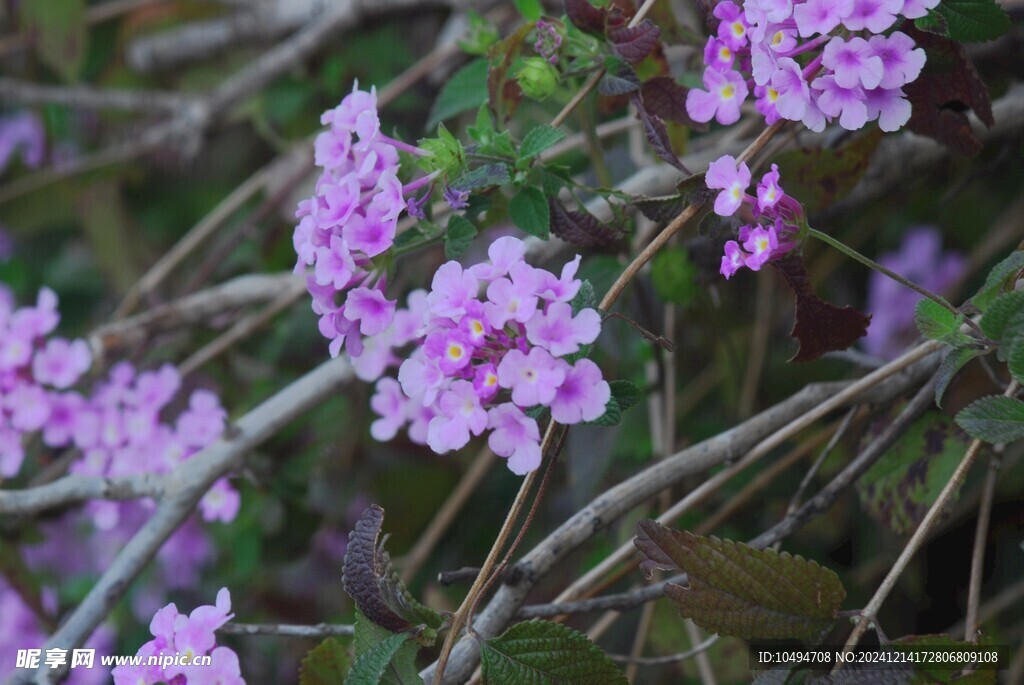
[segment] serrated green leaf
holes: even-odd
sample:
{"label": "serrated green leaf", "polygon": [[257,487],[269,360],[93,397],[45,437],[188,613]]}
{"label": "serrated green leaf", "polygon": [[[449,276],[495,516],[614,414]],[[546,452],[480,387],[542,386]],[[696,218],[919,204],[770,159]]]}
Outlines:
{"label": "serrated green leaf", "polygon": [[1024,333],[1017,335],[1006,341],[1005,348],[1005,358],[1010,372],[1014,379],[1019,383],[1024,382]]}
{"label": "serrated green leaf", "polygon": [[609,399],[604,413],[596,419],[584,422],[584,425],[592,425],[608,427],[618,425],[621,421],[622,410],[616,398],[612,395]]}
{"label": "serrated green leaf", "polygon": [[999,37],[1009,29],[1011,22],[1007,12],[993,0],[943,0],[936,9],[947,22],[949,37],[956,41],[967,42],[988,41]]}
{"label": "serrated green leaf", "polygon": [[627,685],[627,680],[610,659],[582,633],[556,623],[541,621],[531,621],[514,625],[499,637],[481,643],[481,662],[484,685]]}
{"label": "serrated green leaf", "polygon": [[672,246],[661,250],[655,257],[652,264],[651,278],[656,291],[663,300],[685,307],[691,303],[699,290],[696,283],[697,271],[696,265],[690,260],[688,251],[684,248]]}
{"label": "serrated green leaf", "polygon": [[468,219],[459,215],[454,215],[449,218],[446,229],[445,240],[445,253],[447,258],[451,260],[457,259],[463,254],[477,234],[477,229]]}
{"label": "serrated green leaf", "polygon": [[1008,443],[1024,438],[1024,402],[1015,398],[996,395],[980,398],[959,412],[956,417],[956,422],[972,437],[994,444]]}
{"label": "serrated green leaf", "polygon": [[625,411],[640,402],[644,397],[643,391],[634,384],[626,380],[616,380],[609,382],[612,396],[616,401],[621,411]]}
{"label": "serrated green leaf", "polygon": [[452,188],[465,191],[470,191],[503,185],[510,182],[511,178],[507,165],[499,163],[478,167],[464,174],[450,184]]}
{"label": "serrated green leaf", "polygon": [[326,639],[315,648],[307,653],[300,666],[299,685],[335,685],[343,681],[350,666],[350,661],[347,650],[336,638],[331,637]]}
{"label": "serrated green leaf", "polygon": [[[415,661],[419,646],[413,635],[412,638],[400,647],[391,660],[380,681],[381,685],[422,685],[422,680],[419,676]],[[395,634],[375,624],[364,616],[356,608],[356,613],[353,645],[356,658],[372,650],[374,646],[388,639]]]}
{"label": "serrated green leaf", "polygon": [[[931,411],[912,423],[907,430],[857,482],[857,490],[862,506],[874,518],[882,522],[897,534],[906,534],[914,531],[959,464],[967,445],[966,435],[959,431],[950,416]],[[872,427],[865,439],[869,441],[882,430],[886,421],[882,421]]]}
{"label": "serrated green leaf", "polygon": [[403,645],[409,640],[410,636],[406,634],[393,634],[382,641],[375,644],[357,657],[348,676],[344,681],[344,685],[379,685],[392,659]]}
{"label": "serrated green leaf", "polygon": [[1007,279],[1012,275],[1024,268],[1024,251],[1015,251],[993,267],[989,273],[983,286],[970,301],[984,313],[992,302],[1001,292]]}
{"label": "serrated green leaf", "polygon": [[560,129],[545,124],[531,129],[524,137],[519,151],[520,159],[530,159],[540,154],[566,137],[566,133]]}
{"label": "serrated green leaf", "polygon": [[915,307],[915,322],[920,333],[927,338],[955,346],[971,343],[971,338],[959,330],[965,319],[962,314],[956,315],[932,300],[926,298],[919,301]]}
{"label": "serrated green leaf", "polygon": [[945,356],[936,374],[937,379],[935,391],[936,405],[941,407],[941,401],[949,385],[960,369],[972,359],[982,354],[983,350],[975,348],[963,347],[951,349]]}
{"label": "serrated green leaf", "polygon": [[427,130],[431,129],[440,122],[465,111],[476,109],[488,100],[487,82],[488,62],[485,58],[478,58],[465,65],[452,75],[445,83],[434,102],[426,126]]}
{"label": "serrated green leaf", "polygon": [[509,204],[509,215],[514,224],[525,232],[536,237],[546,240],[550,237],[550,210],[546,198],[537,188],[527,187],[513,196]]}
{"label": "serrated green leaf", "polygon": [[769,549],[759,550],[744,544],[670,529],[652,520],[642,520],[634,544],[648,559],[640,565],[646,570],[679,568],[688,574],[689,588],[668,584],[664,591],[683,617],[690,619],[710,632],[750,639],[817,638],[832,626],[846,592],[836,573],[810,560]]}
{"label": "serrated green leaf", "polygon": [[570,302],[574,316],[584,309],[589,308],[594,308],[598,305],[595,290],[593,284],[585,278],[581,283],[580,289]]}
{"label": "serrated green leaf", "polygon": [[916,19],[914,22],[915,27],[919,30],[945,37],[949,37],[949,28],[946,19],[938,12],[934,9],[931,9],[926,16]]}
{"label": "serrated green leaf", "polygon": [[1024,291],[1015,291],[1001,295],[994,300],[985,312],[981,320],[980,325],[983,333],[991,339],[1000,342],[1001,346],[999,353],[1000,359],[1004,358],[1003,344],[1009,341],[1024,331]]}
{"label": "serrated green leaf", "polygon": [[35,47],[41,60],[60,75],[66,81],[73,81],[79,76],[86,56],[88,35],[86,17],[86,0],[49,0],[45,2],[23,2],[19,4],[21,29],[25,34],[33,37]]}

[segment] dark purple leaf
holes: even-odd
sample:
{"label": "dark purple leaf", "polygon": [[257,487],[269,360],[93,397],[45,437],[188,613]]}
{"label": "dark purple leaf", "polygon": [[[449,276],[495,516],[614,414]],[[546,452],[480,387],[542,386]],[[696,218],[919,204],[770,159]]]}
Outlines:
{"label": "dark purple leaf", "polygon": [[619,96],[638,91],[641,86],[638,76],[629,64],[620,60],[612,59],[616,64],[609,68],[598,84],[598,90],[601,95],[608,96]]}
{"label": "dark purple leaf", "polygon": [[849,306],[839,307],[822,300],[813,292],[806,269],[800,257],[793,252],[782,259],[770,262],[783,276],[794,292],[796,299],[796,310],[795,321],[791,334],[799,343],[798,351],[790,361],[810,361],[818,358],[826,352],[846,349],[866,333],[871,317]]}
{"label": "dark purple leaf", "polygon": [[706,130],[707,125],[694,122],[687,113],[685,106],[688,89],[678,84],[673,78],[666,76],[657,76],[644,81],[641,86],[641,94],[645,108],[652,114],[657,116],[666,121],[673,121],[698,130]]}
{"label": "dark purple leaf", "polygon": [[564,5],[566,13],[572,23],[578,28],[586,32],[597,34],[603,34],[605,29],[605,22],[607,14],[607,10],[603,8],[596,8],[587,0],[565,0]]}
{"label": "dark purple leaf", "polygon": [[645,217],[659,224],[668,224],[679,215],[688,204],[685,196],[681,194],[667,196],[648,198],[647,197],[636,199],[632,203]]}
{"label": "dark purple leaf", "polygon": [[585,246],[592,246],[603,245],[614,241],[621,237],[622,233],[618,228],[599,222],[594,216],[584,212],[566,210],[560,203],[553,199],[549,198],[551,226],[551,232],[563,240],[575,244]]}
{"label": "dark purple leaf", "polygon": [[609,30],[607,35],[615,54],[630,62],[635,63],[644,59],[654,47],[660,34],[660,30],[650,19],[646,19],[632,27],[626,27]]}
{"label": "dark purple leaf", "polygon": [[645,134],[649,143],[659,158],[688,175],[692,173],[681,163],[671,148],[671,143],[664,123],[659,117],[648,112],[641,97],[635,96],[633,102],[637,109],[638,115],[643,124]]}

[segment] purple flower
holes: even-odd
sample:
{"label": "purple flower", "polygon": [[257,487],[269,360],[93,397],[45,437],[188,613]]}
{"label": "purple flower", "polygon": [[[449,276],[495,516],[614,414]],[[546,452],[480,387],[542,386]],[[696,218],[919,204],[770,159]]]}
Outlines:
{"label": "purple flower", "polygon": [[772,85],[779,94],[775,102],[776,110],[782,118],[793,121],[801,121],[806,113],[810,98],[809,87],[800,67],[792,58],[780,58],[777,63],[777,68],[771,78]]}
{"label": "purple flower", "polygon": [[845,41],[838,37],[832,39],[824,48],[822,60],[824,66],[833,70],[835,85],[845,89],[852,89],[859,86],[869,89],[877,87],[882,79],[884,69],[882,61],[874,52],[871,46],[863,38],[855,37]]}
{"label": "purple flower", "polygon": [[399,370],[398,379],[406,396],[412,399],[419,399],[424,406],[433,404],[444,381],[445,375],[435,362],[427,359],[421,351],[402,363]]}
{"label": "purple flower", "polygon": [[355,275],[356,268],[348,246],[345,239],[333,234],[330,239],[329,247],[321,247],[316,249],[316,259],[315,272],[316,282],[320,285],[330,285],[337,290],[341,290],[347,287]]}
{"label": "purple flower", "polygon": [[31,111],[21,111],[12,115],[0,118],[0,173],[7,167],[15,153],[19,152],[22,163],[29,167],[34,168],[38,167],[42,162],[45,149],[45,131],[41,119]]}
{"label": "purple flower", "polygon": [[754,93],[757,98],[755,104],[756,110],[765,117],[765,122],[770,125],[774,123],[780,119],[780,115],[776,108],[776,104],[779,93],[771,86],[759,86],[754,87]]}
{"label": "purple flower", "polygon": [[744,264],[744,255],[737,242],[732,240],[726,242],[724,249],[724,255],[721,262],[720,272],[727,280],[741,268]]}
{"label": "purple flower", "polygon": [[900,88],[890,89],[879,88],[865,92],[865,103],[869,120],[878,120],[880,130],[887,132],[893,132],[898,130],[909,121],[912,113],[912,106],[906,98],[904,92]]}
{"label": "purple flower", "polygon": [[857,31],[865,29],[877,34],[886,30],[895,22],[897,14],[901,9],[905,0],[854,0],[854,5],[850,14],[843,19],[843,26],[852,31]]}
{"label": "purple flower", "polygon": [[37,352],[33,360],[33,374],[38,382],[45,383],[60,389],[66,389],[73,385],[89,368],[91,364],[91,357],[87,344],[81,340],[70,341],[60,338],[51,338],[42,351]]}
{"label": "purple flower", "polygon": [[468,301],[477,298],[479,287],[477,279],[470,271],[464,271],[459,262],[449,261],[442,265],[434,275],[431,286],[431,290],[427,297],[427,302],[430,312],[436,316],[450,318],[457,321],[465,312]]}
{"label": "purple flower", "polygon": [[744,258],[744,264],[753,271],[758,271],[770,258],[773,252],[778,246],[777,236],[774,227],[763,227],[759,226],[752,229],[743,246],[748,253]]}
{"label": "purple flower", "polygon": [[546,349],[554,356],[562,356],[579,351],[581,345],[593,343],[600,333],[601,323],[600,315],[593,309],[583,309],[574,318],[571,305],[563,302],[555,302],[549,305],[546,312],[537,311],[526,325],[527,339],[533,344]]}
{"label": "purple flower", "polygon": [[821,91],[817,101],[818,106],[823,113],[830,117],[839,117],[840,125],[847,130],[857,130],[864,126],[868,119],[864,93],[860,87],[846,88],[839,86],[832,76],[823,76],[818,78],[812,83],[813,87]]}
{"label": "purple flower", "polygon": [[565,378],[561,386],[557,389],[555,397],[550,406],[552,419],[560,423],[569,425],[597,419],[605,413],[607,403],[611,397],[610,386],[604,379],[598,366],[588,359],[581,359],[566,370]]}
{"label": "purple flower", "polygon": [[712,36],[708,38],[704,51],[704,63],[710,68],[720,71],[727,71],[731,69],[735,59],[735,53],[727,43]]}
{"label": "purple flower", "polygon": [[488,413],[488,428],[493,430],[488,439],[488,445],[495,454],[508,459],[507,466],[515,475],[523,475],[537,469],[541,464],[540,438],[539,429],[535,420],[526,416],[518,407],[510,403],[505,403],[490,409]]}
{"label": "purple flower", "polygon": [[345,225],[342,232],[344,240],[351,249],[359,250],[369,257],[374,257],[387,251],[393,245],[397,224],[395,219],[386,219],[378,205],[372,205],[365,215],[356,214],[349,219]]}
{"label": "purple flower", "polygon": [[779,172],[778,167],[774,162],[771,166],[771,171],[765,174],[757,188],[757,210],[762,213],[769,209],[774,208],[783,196],[784,192],[779,184]]}
{"label": "purple flower", "polygon": [[917,79],[926,61],[926,56],[924,50],[916,47],[914,40],[902,32],[897,31],[887,36],[876,35],[871,37],[869,44],[873,52],[881,61],[883,65],[883,75],[878,85],[882,88],[888,89],[899,88]]}
{"label": "purple flower", "polygon": [[525,323],[534,315],[538,305],[538,299],[536,295],[537,281],[533,268],[523,262],[518,262],[512,265],[509,278],[499,278],[490,283],[487,289],[487,301],[483,306],[483,311],[492,327],[499,329],[503,327],[510,321]]}
{"label": "purple flower", "polygon": [[316,202],[311,205],[311,214],[320,228],[327,229],[343,226],[353,215],[360,204],[360,186],[353,176],[347,175],[339,181],[325,175],[318,181]]}
{"label": "purple flower", "polygon": [[[224,430],[227,414],[221,405],[218,396],[212,392],[204,390],[197,390],[190,396],[188,409],[179,416],[176,425],[176,431],[182,443],[190,447],[201,448],[212,443],[220,437]],[[156,415],[151,413],[152,420],[156,420]]]}
{"label": "purple flower", "polygon": [[564,361],[556,359],[546,350],[534,347],[526,354],[516,348],[507,352],[498,367],[498,376],[501,387],[511,389],[513,402],[521,407],[530,407],[538,404],[549,405],[553,399],[557,389],[562,383],[565,377],[565,370],[568,366]]}
{"label": "purple flower", "polygon": [[396,435],[398,430],[406,423],[406,407],[408,400],[402,392],[401,386],[395,379],[386,377],[380,379],[377,383],[375,393],[371,399],[371,407],[380,417],[372,423],[370,428],[371,434],[375,439],[382,442],[390,440]]}
{"label": "purple flower", "polygon": [[921,18],[927,15],[928,11],[938,6],[940,0],[905,0],[900,12],[903,16],[909,19]]}
{"label": "purple flower", "polygon": [[853,10],[854,0],[807,0],[807,2],[795,6],[793,14],[799,33],[801,37],[810,37],[816,34],[829,34],[839,25],[841,21],[851,14]]}
{"label": "purple flower", "polygon": [[396,307],[396,302],[387,300],[380,289],[360,287],[349,291],[344,313],[345,318],[350,321],[359,323],[360,331],[363,335],[370,336],[380,333],[391,323]]}
{"label": "purple flower", "polygon": [[215,482],[200,501],[199,506],[205,521],[220,521],[224,523],[228,523],[234,520],[240,508],[240,495],[230,484],[226,478],[221,478]]}
{"label": "purple flower", "polygon": [[714,118],[719,124],[728,125],[734,123],[740,119],[740,107],[750,91],[742,75],[733,71],[721,72],[713,68],[707,68],[703,76],[703,84],[706,90],[692,89],[687,93],[686,110],[690,117],[698,122],[704,123]]}
{"label": "purple flower", "polygon": [[433,451],[439,454],[463,448],[470,440],[470,434],[479,435],[486,429],[488,420],[487,413],[481,406],[480,400],[471,382],[460,380],[453,383],[449,389],[441,394],[438,402],[439,414],[430,421],[427,436],[427,443]]}
{"label": "purple flower", "polygon": [[443,196],[444,200],[448,203],[449,207],[454,210],[464,209],[468,207],[469,191],[461,190],[446,186]]}
{"label": "purple flower", "polygon": [[716,5],[713,11],[715,17],[719,19],[718,38],[735,50],[742,48],[747,44],[747,32],[748,26],[744,18],[742,10],[735,4],[728,0],[724,0]]}
{"label": "purple flower", "polygon": [[523,261],[526,250],[526,245],[521,239],[510,236],[505,236],[499,238],[492,243],[488,249],[488,255],[490,263],[477,264],[469,268],[469,272],[482,281],[489,282],[507,275],[513,265]]}
{"label": "purple flower", "polygon": [[431,332],[426,338],[423,345],[423,350],[429,359],[435,360],[442,372],[448,375],[452,375],[469,365],[473,351],[473,347],[466,334],[456,329],[448,329]]}
{"label": "purple flower", "polygon": [[497,393],[499,389],[499,383],[496,366],[492,363],[487,363],[477,367],[474,377],[473,383],[474,389],[479,397],[484,400],[492,399]]}
{"label": "purple flower", "polygon": [[705,178],[708,189],[722,189],[716,198],[714,209],[715,213],[721,216],[731,216],[739,209],[751,180],[751,173],[745,162],[741,162],[738,167],[735,158],[730,155],[725,155],[710,164]]}

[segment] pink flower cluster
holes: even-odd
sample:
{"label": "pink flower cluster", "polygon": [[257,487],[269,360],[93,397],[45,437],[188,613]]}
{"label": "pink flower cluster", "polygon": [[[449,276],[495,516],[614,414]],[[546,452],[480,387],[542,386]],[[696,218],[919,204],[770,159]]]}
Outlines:
{"label": "pink flower cluster", "polygon": [[162,682],[171,685],[244,685],[237,654],[231,648],[216,645],[215,631],[232,619],[230,594],[226,587],[217,593],[216,604],[197,607],[188,615],[180,614],[172,602],[155,613],[150,625],[150,631],[154,638],[140,647],[136,655],[147,659],[153,656],[179,656],[190,663],[194,658],[210,655],[212,665],[172,665],[164,667],[157,665],[119,666],[112,671],[114,685],[155,685]]}
{"label": "pink flower cluster", "polygon": [[[87,402],[74,394],[62,409],[60,424],[64,432],[82,452],[83,457],[69,468],[79,474],[112,477],[151,473],[156,474],[167,473],[219,438],[225,428],[226,414],[215,394],[205,390],[195,390],[190,397],[188,407],[178,415],[174,423],[165,423],[161,416],[180,390],[181,378],[176,368],[168,363],[156,370],[139,373],[126,361],[112,367],[106,382],[99,385]],[[205,520],[229,522],[234,519],[240,506],[240,496],[225,479],[216,482],[200,502],[200,509]],[[87,506],[98,529],[108,530],[116,526],[125,502],[91,501]]]}
{"label": "pink flower cluster", "polygon": [[23,110],[7,116],[0,117],[0,172],[4,171],[15,154],[19,155],[24,165],[33,168],[39,167],[43,161],[46,146],[45,131],[42,120],[34,112]]}
{"label": "pink flower cluster", "polygon": [[533,47],[536,52],[547,60],[552,64],[557,64],[559,58],[558,51],[561,46],[563,39],[556,26],[549,22],[542,20],[538,20],[535,25],[536,39]]}
{"label": "pink flower cluster", "polygon": [[715,214],[725,217],[732,216],[746,204],[749,209],[749,215],[754,221],[739,228],[739,242],[731,240],[726,243],[720,271],[727,279],[743,266],[757,272],[768,261],[779,257],[792,250],[803,219],[803,207],[792,198],[785,194],[779,182],[780,176],[777,165],[773,164],[770,171],[764,175],[756,190],[756,198],[746,193],[751,181],[751,172],[745,162],[737,163],[734,157],[727,155],[710,164],[705,179],[708,188],[720,190],[714,205]]}
{"label": "pink flower cluster", "polygon": [[399,361],[393,350],[412,342],[417,346],[401,364],[397,379],[386,377],[379,380],[370,405],[380,417],[370,428],[375,439],[388,441],[407,423],[410,438],[440,454],[464,447],[471,438],[489,430],[488,444],[497,455],[507,458],[509,469],[520,475],[536,469],[541,462],[539,425],[526,411],[538,407],[549,407],[553,420],[569,425],[602,417],[612,393],[597,364],[585,358],[566,360],[599,337],[602,319],[596,310],[587,307],[574,314],[571,302],[582,285],[575,277],[581,257],[564,265],[560,277],[525,262],[525,243],[514,237],[502,237],[489,246],[489,261],[465,268],[453,260],[442,265],[434,277],[429,294],[419,291],[410,295],[408,308],[396,313],[393,324],[377,339],[368,340],[366,354],[357,361],[356,371],[364,378],[376,377]]}
{"label": "pink flower cluster", "polygon": [[330,341],[331,356],[337,356],[343,345],[351,357],[362,354],[363,337],[375,335],[388,326],[395,311],[395,302],[387,300],[383,292],[387,282],[371,261],[392,247],[400,214],[412,206],[418,211],[416,200],[405,198],[434,180],[434,175],[427,175],[405,186],[398,180],[399,149],[419,156],[424,151],[383,135],[380,129],[375,88],[369,92],[354,89],[337,107],[324,113],[321,120],[329,129],[319,134],[315,142],[315,164],[322,169],[313,197],[299,203],[293,241],[298,258],[295,270],[300,273],[313,266],[307,280],[315,312],[320,316],[319,330]]}
{"label": "pink flower cluster", "polygon": [[901,15],[909,19],[924,17],[940,0],[746,0],[741,6],[727,0],[717,3],[712,14],[718,22],[717,35],[709,38],[704,53],[703,89],[691,89],[686,100],[687,113],[696,121],[707,122],[714,119],[725,126],[739,120],[740,107],[752,90],[757,108],[769,124],[781,119],[800,121],[812,131],[820,131],[835,118],[844,129],[855,130],[876,119],[882,131],[898,131],[909,119],[912,109],[901,88],[917,78],[925,62],[925,54],[909,36],[897,30],[885,35]]}
{"label": "pink flower cluster", "polygon": [[55,292],[43,287],[34,306],[17,308],[10,297],[0,297],[0,478],[14,477],[19,471],[24,457],[23,436],[42,430],[44,444],[53,447],[67,444],[69,436],[64,427],[62,420],[68,409],[82,399],[76,394],[67,392],[91,366],[91,355],[84,341],[50,337],[60,321]]}

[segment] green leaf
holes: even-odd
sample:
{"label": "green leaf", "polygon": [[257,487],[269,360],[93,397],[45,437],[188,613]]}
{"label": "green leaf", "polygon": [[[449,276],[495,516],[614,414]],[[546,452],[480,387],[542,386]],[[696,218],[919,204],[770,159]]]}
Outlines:
{"label": "green leaf", "polygon": [[643,391],[634,384],[629,381],[623,380],[614,380],[609,383],[612,397],[616,400],[617,404],[621,411],[625,411],[640,402],[644,397]]}
{"label": "green leaf", "polygon": [[85,60],[88,37],[85,0],[48,0],[44,1],[30,1],[20,3],[20,20],[22,32],[34,38],[35,47],[41,60],[54,70],[66,81],[74,81],[79,75]]}
{"label": "green leaf", "polygon": [[961,368],[974,358],[982,354],[983,350],[975,348],[963,347],[951,349],[945,356],[937,372],[937,379],[935,391],[936,405],[941,407],[941,401],[950,383]]}
{"label": "green leaf", "polygon": [[988,41],[999,37],[1010,28],[1011,22],[1007,12],[993,0],[943,0],[936,9],[947,22],[949,37],[956,41],[965,42]]}
{"label": "green leaf", "polygon": [[465,191],[471,191],[503,185],[510,182],[511,178],[507,165],[500,163],[478,167],[464,174],[450,184],[452,188]]}
{"label": "green leaf", "polygon": [[949,37],[949,26],[944,16],[934,9],[931,9],[926,16],[916,19],[914,22],[915,27],[919,30],[945,37]]}
{"label": "green leaf", "polygon": [[335,637],[325,639],[320,645],[307,653],[300,666],[299,685],[336,685],[343,680],[350,665],[350,661],[347,650]]}
{"label": "green leaf", "polygon": [[560,141],[566,137],[566,133],[562,130],[546,124],[531,129],[524,137],[519,151],[520,159],[524,160],[533,158]]}
{"label": "green leaf", "polygon": [[955,420],[971,437],[995,444],[1008,443],[1024,438],[1024,402],[1014,398],[996,395],[980,398],[959,412]]}
{"label": "green leaf", "polygon": [[550,210],[544,195],[537,188],[527,187],[512,197],[509,206],[509,215],[515,225],[525,232],[536,237],[546,240],[550,237]]}
{"label": "green leaf", "polygon": [[477,234],[477,229],[468,219],[459,215],[454,215],[449,218],[445,239],[445,253],[447,258],[451,260],[457,259],[463,254]]}
{"label": "green leaf", "polygon": [[1019,334],[1007,341],[1005,352],[1005,358],[1007,362],[1009,370],[1014,379],[1020,383],[1024,381],[1024,334]]}
{"label": "green leaf", "polygon": [[482,57],[470,62],[461,68],[446,81],[434,102],[426,126],[427,130],[431,129],[438,123],[464,111],[475,109],[488,100],[487,82],[488,62]]}
{"label": "green leaf", "polygon": [[425,150],[427,154],[417,158],[416,165],[428,172],[438,170],[443,172],[447,175],[452,175],[459,172],[464,160],[464,149],[460,141],[451,134],[443,124],[438,124],[438,137],[419,140],[419,147]]}
{"label": "green leaf", "polygon": [[[391,660],[380,681],[382,685],[423,685],[415,662],[419,647],[415,636],[409,636],[413,637],[400,647]],[[355,627],[353,644],[355,659],[370,651],[378,644],[390,638],[394,634],[387,630],[375,624],[364,616],[356,608]]]}
{"label": "green leaf", "polygon": [[651,278],[656,291],[663,300],[685,307],[691,303],[699,291],[696,283],[697,269],[696,265],[690,260],[688,251],[682,247],[669,247],[660,251],[653,260]]}
{"label": "green leaf", "polygon": [[481,661],[484,685],[627,685],[627,680],[606,655],[583,634],[560,624],[543,621],[531,621],[514,625],[499,637],[483,642],[481,646]]}
{"label": "green leaf", "polygon": [[839,608],[846,594],[842,583],[834,572],[804,558],[769,549],[759,550],[744,544],[670,529],[652,520],[643,520],[638,525],[638,534],[633,543],[648,558],[640,565],[647,573],[654,569],[680,569],[688,573],[689,589],[673,584],[666,585],[665,593],[683,617],[691,619],[709,632],[751,639],[818,638],[834,624]]}
{"label": "green leaf", "polygon": [[[907,430],[861,478],[857,484],[857,491],[862,505],[869,514],[886,525],[896,534],[908,534],[916,528],[954,472],[964,453],[967,443],[964,434],[958,430],[951,417],[937,412],[931,412],[914,421]],[[865,438],[868,442],[884,427],[877,423]]]}
{"label": "green leaf", "polygon": [[540,19],[543,13],[543,9],[540,0],[514,0],[514,4],[521,15],[528,21],[536,21]]}
{"label": "green leaf", "polygon": [[618,425],[621,421],[622,416],[621,414],[622,410],[616,398],[612,395],[607,402],[605,411],[599,418],[589,421],[583,422],[584,425],[592,425],[608,427]]}
{"label": "green leaf", "polygon": [[392,659],[403,645],[411,638],[408,634],[392,634],[384,640],[375,644],[366,651],[357,657],[348,676],[344,681],[344,685],[379,685]]}
{"label": "green leaf", "polygon": [[589,308],[596,308],[598,302],[593,284],[585,278],[581,283],[580,289],[570,302],[574,316],[584,309]]}
{"label": "green leaf", "polygon": [[1024,251],[1016,251],[994,266],[987,276],[985,284],[970,301],[982,311],[986,311],[991,303],[1002,291],[1009,277],[1024,268]]}
{"label": "green leaf", "polygon": [[955,346],[960,346],[971,342],[971,337],[959,331],[966,318],[961,314],[957,316],[931,299],[926,298],[919,301],[915,308],[915,322],[920,333],[927,338]]}
{"label": "green leaf", "polygon": [[1024,291],[1016,291],[1001,295],[994,300],[985,312],[981,320],[980,325],[983,333],[993,340],[1002,342],[1011,338],[1024,326]]}

